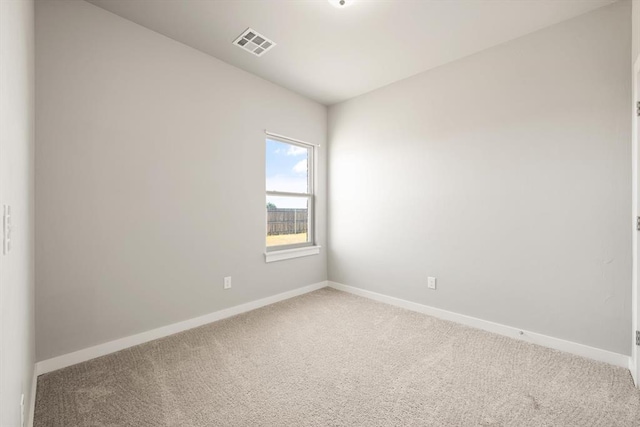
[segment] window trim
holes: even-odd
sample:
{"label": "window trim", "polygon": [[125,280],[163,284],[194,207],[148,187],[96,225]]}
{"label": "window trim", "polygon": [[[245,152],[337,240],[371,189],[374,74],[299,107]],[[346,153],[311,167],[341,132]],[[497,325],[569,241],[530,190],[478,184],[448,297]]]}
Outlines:
{"label": "window trim", "polygon": [[[316,145],[280,135],[266,132],[265,145],[267,140],[271,140],[307,149],[307,193],[272,191],[266,190],[265,184],[265,196],[295,197],[306,197],[308,201],[308,208],[307,217],[308,223],[307,228],[308,242],[274,246],[267,246],[265,241],[265,252],[266,262],[275,261],[297,257],[318,254],[320,247],[316,245],[315,238],[315,188],[314,183],[315,179],[315,155]],[[265,240],[267,231],[268,210],[265,210]],[[278,252],[283,252],[281,257],[277,256]],[[305,251],[305,249],[313,249],[310,251]]]}
{"label": "window trim", "polygon": [[291,249],[277,250],[275,251],[265,252],[265,262],[267,263],[289,259],[319,254],[321,246],[317,245],[308,246]]}

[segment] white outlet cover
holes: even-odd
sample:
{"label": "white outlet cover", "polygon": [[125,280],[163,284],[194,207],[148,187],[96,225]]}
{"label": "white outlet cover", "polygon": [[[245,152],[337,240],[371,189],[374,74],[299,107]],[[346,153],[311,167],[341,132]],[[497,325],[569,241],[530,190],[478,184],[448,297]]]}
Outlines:
{"label": "white outlet cover", "polygon": [[436,285],[437,281],[435,277],[428,277],[428,288],[431,289],[436,289]]}
{"label": "white outlet cover", "polygon": [[224,282],[223,289],[230,289],[231,287],[231,276],[228,276],[224,278]]}

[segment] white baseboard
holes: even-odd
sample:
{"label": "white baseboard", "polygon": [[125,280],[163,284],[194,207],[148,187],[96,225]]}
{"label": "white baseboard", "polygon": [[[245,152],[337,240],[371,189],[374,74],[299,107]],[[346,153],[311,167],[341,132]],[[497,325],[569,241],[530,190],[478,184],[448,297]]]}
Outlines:
{"label": "white baseboard", "polygon": [[36,363],[36,374],[40,375],[60,369],[92,359],[112,353],[157,339],[243,313],[278,302],[320,289],[327,286],[327,281],[317,283],[243,304],[218,311],[205,315],[123,338],[112,341],[42,361]]}
{"label": "white baseboard", "polygon": [[334,282],[328,281],[330,287],[353,294],[413,311],[422,313],[468,326],[520,340],[565,352],[627,369],[629,368],[630,360],[629,356],[608,351],[561,339],[508,326],[448,311],[413,302]]}
{"label": "white baseboard", "polygon": [[246,312],[307,293],[329,286],[336,289],[385,303],[498,334],[547,347],[583,357],[629,369],[630,365],[630,357],[628,356],[593,347],[476,318],[377,293],[331,281],[325,281],[225,309],[202,316],[105,343],[35,363],[29,419],[28,425],[32,426],[35,403],[37,376],[154,340]]}
{"label": "white baseboard", "polygon": [[26,425],[29,427],[33,427],[34,422],[35,406],[36,397],[37,381],[37,365],[34,365],[32,383],[30,392],[29,411]]}

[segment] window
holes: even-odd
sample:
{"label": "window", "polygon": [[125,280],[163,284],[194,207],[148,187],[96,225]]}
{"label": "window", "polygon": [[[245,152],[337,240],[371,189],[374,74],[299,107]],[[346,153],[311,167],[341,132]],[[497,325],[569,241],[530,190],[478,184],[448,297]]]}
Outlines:
{"label": "window", "polygon": [[299,249],[301,251],[287,251],[292,253],[299,252],[299,254],[270,260],[277,260],[313,254],[303,248],[315,248],[314,243],[314,191],[313,172],[314,146],[280,137],[268,135],[266,139],[266,237],[267,261],[270,261],[269,252]]}

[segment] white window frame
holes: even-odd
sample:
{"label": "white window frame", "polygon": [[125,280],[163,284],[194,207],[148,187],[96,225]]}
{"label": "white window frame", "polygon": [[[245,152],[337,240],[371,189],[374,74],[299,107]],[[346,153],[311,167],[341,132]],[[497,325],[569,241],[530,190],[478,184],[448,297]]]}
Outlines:
{"label": "white window frame", "polygon": [[[308,209],[307,214],[308,222],[307,229],[308,241],[303,243],[273,246],[267,247],[265,242],[265,256],[266,262],[278,261],[298,257],[318,254],[320,249],[315,243],[315,220],[316,216],[315,207],[315,158],[317,146],[306,142],[267,132],[266,131],[265,145],[268,140],[277,141],[283,143],[300,147],[306,149],[308,154],[307,163],[307,193],[287,192],[266,190],[266,196],[287,197],[306,197],[308,201]],[[268,211],[265,211],[265,239],[268,231]]]}

